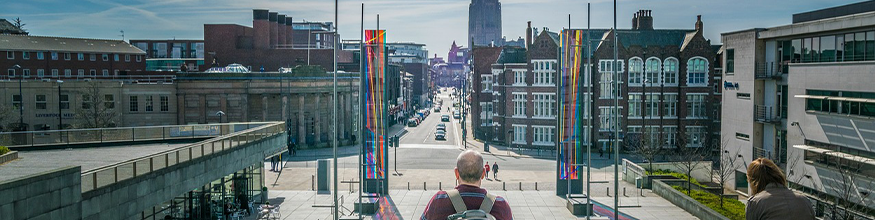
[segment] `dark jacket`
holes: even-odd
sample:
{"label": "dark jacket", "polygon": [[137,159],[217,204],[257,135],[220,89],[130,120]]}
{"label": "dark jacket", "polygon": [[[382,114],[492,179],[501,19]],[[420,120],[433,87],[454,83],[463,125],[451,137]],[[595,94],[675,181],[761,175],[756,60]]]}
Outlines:
{"label": "dark jacket", "polygon": [[809,200],[804,196],[793,192],[786,187],[774,183],[766,186],[764,190],[748,199],[746,211],[746,220],[807,220],[814,219],[815,214],[812,206]]}
{"label": "dark jacket", "polygon": [[[422,220],[445,220],[448,216],[456,213],[455,209],[446,192],[447,191],[440,191],[431,198],[421,217]],[[474,186],[466,185],[460,185],[455,188],[459,191],[462,198],[465,203],[468,210],[472,210],[479,209],[487,192],[485,189]],[[503,197],[498,196],[497,195],[491,211],[489,214],[493,215],[498,220],[510,220],[513,216],[508,203]]]}

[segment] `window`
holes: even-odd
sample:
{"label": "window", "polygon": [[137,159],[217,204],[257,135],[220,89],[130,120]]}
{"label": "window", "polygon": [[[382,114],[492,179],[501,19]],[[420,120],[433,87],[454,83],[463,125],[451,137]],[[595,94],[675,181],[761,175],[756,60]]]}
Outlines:
{"label": "window", "polygon": [[533,98],[534,110],[533,117],[555,117],[553,111],[554,113],[554,107],[556,100],[556,93],[533,93]]}
{"label": "window", "polygon": [[527,102],[525,93],[513,93],[513,100],[512,100],[514,104],[514,113],[513,117],[526,117],[526,111],[525,113],[526,106],[526,102]]}
{"label": "window", "polygon": [[134,112],[135,112],[139,111],[138,98],[137,96],[130,96],[129,98],[129,102],[130,106],[129,107],[129,111]]}
{"label": "window", "polygon": [[59,95],[60,108],[63,109],[68,109],[70,108],[70,104],[69,97],[68,95]]}
{"label": "window", "polygon": [[90,61],[96,61],[96,54],[92,54],[94,53],[90,54]]}
{"label": "window", "polygon": [[167,43],[153,43],[152,52],[152,58],[168,58],[167,49]]}
{"label": "window", "polygon": [[31,59],[30,58],[29,52],[27,51],[22,51],[22,59],[27,60]]}
{"label": "window", "polygon": [[145,111],[150,112],[154,111],[153,110],[153,100],[152,96],[146,96],[145,103]]}
{"label": "window", "polygon": [[96,70],[92,69],[89,71],[90,76],[94,77],[95,75],[96,77]]}
{"label": "window", "polygon": [[141,62],[141,56],[139,55],[134,56],[136,57],[136,61],[139,62]]}
{"label": "window", "polygon": [[839,100],[839,97],[856,98],[871,99],[875,99],[875,93],[863,92],[835,91],[808,90],[806,95],[827,96],[827,99],[815,98],[806,98],[806,111],[814,111],[846,115],[852,115],[868,117],[875,117],[875,103],[869,103],[865,101],[847,100]]}
{"label": "window", "polygon": [[26,78],[30,77],[30,69],[22,69],[22,74],[24,78]]}
{"label": "window", "polygon": [[57,52],[51,52],[51,59],[54,60],[58,60],[59,58],[59,56]]}
{"label": "window", "polygon": [[645,69],[645,79],[648,86],[651,86],[655,84],[657,85],[662,82],[660,82],[661,62],[658,58],[652,57],[647,59]]}
{"label": "window", "polygon": [[79,69],[77,73],[78,73],[77,76],[82,77],[83,77],[85,72],[84,73],[84,69]]}
{"label": "window", "polygon": [[643,67],[644,67],[643,61],[639,58],[635,57],[629,60],[629,76],[628,78],[630,86],[637,85],[641,86],[640,85],[642,82]]}
{"label": "window", "polygon": [[492,110],[493,103],[491,102],[480,102],[481,111],[480,114],[481,126],[492,126],[493,120],[492,121],[493,109]]}
{"label": "window", "polygon": [[677,128],[678,127],[669,126],[665,126],[667,127],[663,127],[663,140],[665,145],[664,146],[672,148],[676,146]]}
{"label": "window", "polygon": [[659,96],[658,94],[654,94],[650,93],[652,94],[646,94],[644,108],[645,116],[649,118],[657,117],[659,114]]}
{"label": "window", "polygon": [[91,109],[92,106],[94,101],[97,101],[92,99],[92,95],[90,95],[86,94],[81,96],[81,108],[84,109]]}
{"label": "window", "polygon": [[623,60],[617,60],[617,65],[612,65],[613,61],[612,59],[604,59],[599,61],[599,72],[611,72],[615,69],[612,67],[616,66],[618,68],[617,71],[618,73],[624,71]]}
{"label": "window", "polygon": [[688,61],[687,68],[687,86],[707,86],[708,81],[707,80],[708,63],[705,59],[700,57],[692,58]]}
{"label": "window", "polygon": [[740,99],[748,99],[748,101],[751,97],[750,93],[736,93],[737,98]]}
{"label": "window", "polygon": [[514,124],[513,127],[513,143],[516,144],[526,144],[526,125],[518,125]]}
{"label": "window", "polygon": [[102,60],[104,61],[108,61],[109,59],[109,58],[108,54],[102,54]]}
{"label": "window", "polygon": [[629,110],[628,115],[630,118],[635,117],[641,117],[642,115],[642,94],[629,94]]}
{"label": "window", "polygon": [[44,53],[42,52],[36,52],[37,58],[39,60],[44,60]]}
{"label": "window", "polygon": [[58,69],[52,69],[51,71],[52,77],[56,77],[56,79],[59,75],[59,73]]}
{"label": "window", "polygon": [[514,84],[512,85],[522,86],[526,85],[525,79],[526,71],[526,70],[513,69],[514,79]]}
{"label": "window", "polygon": [[619,113],[618,109],[614,108],[610,106],[606,107],[601,107],[600,105],[599,109],[600,113],[599,115],[600,123],[600,131],[612,131],[617,129],[617,125],[614,124],[615,116],[618,121],[622,115],[617,114]]}
{"label": "window", "polygon": [[670,118],[678,117],[677,116],[677,99],[678,95],[676,94],[664,94],[663,107],[664,105],[664,116]]}
{"label": "window", "polygon": [[554,81],[556,72],[556,60],[533,60],[533,70],[534,80],[533,85],[554,85]]}
{"label": "window", "polygon": [[8,69],[7,72],[9,77],[14,77],[16,76],[16,72],[15,69]]}
{"label": "window", "polygon": [[102,75],[105,76],[109,76],[109,71],[107,69],[103,69],[102,71]]}
{"label": "window", "polygon": [[686,143],[685,141],[687,147],[700,147],[704,146],[701,144],[705,141],[704,139],[705,131],[705,127],[699,126],[687,126],[686,129],[686,134],[687,138]]}
{"label": "window", "polygon": [[119,72],[120,71],[116,69],[116,70],[113,71],[114,76],[118,76]]}
{"label": "window", "polygon": [[21,107],[22,101],[22,97],[19,95],[13,95],[12,100],[12,106],[16,109],[20,109]]}
{"label": "window", "polygon": [[15,58],[15,56],[14,51],[7,51],[7,59],[10,60],[14,60]]}
{"label": "window", "polygon": [[37,72],[37,77],[41,78],[45,76],[45,70],[43,69],[38,69]]}
{"label": "window", "polygon": [[130,54],[126,54],[125,57],[125,62],[130,62],[131,61],[130,56]]}
{"label": "window", "polygon": [[706,114],[705,105],[705,96],[708,94],[687,94],[686,100],[687,106],[687,118],[693,119],[700,118],[705,118],[705,112]]}
{"label": "window", "polygon": [[71,53],[64,53],[64,60],[71,60]]}
{"label": "window", "polygon": [[79,61],[83,61],[85,57],[83,53],[77,53],[77,58]]}
{"label": "window", "polygon": [[168,112],[169,110],[169,97],[165,95],[161,95],[160,98],[160,111],[163,112]]}
{"label": "window", "polygon": [[117,62],[117,61],[121,60],[119,58],[119,54],[115,54],[113,55],[114,59],[113,60]]}
{"label": "window", "polygon": [[532,126],[533,128],[533,145],[547,145],[552,146],[554,143],[554,137],[555,127],[553,126]]}
{"label": "window", "polygon": [[[483,75],[481,76],[482,80],[481,84],[482,82],[481,88],[482,86],[482,92],[492,92],[493,78],[493,76],[491,75]],[[497,70],[493,70],[493,72],[495,71]]]}
{"label": "window", "polygon": [[109,94],[105,94],[107,95],[104,95],[104,101],[103,99],[104,105],[104,107],[107,109],[113,109],[115,108],[115,104],[114,95]]}
{"label": "window", "polygon": [[68,69],[65,69],[64,71],[65,77],[72,77],[72,70]]}
{"label": "window", "polygon": [[736,132],[735,135],[737,139],[746,140],[750,140],[750,136],[748,134],[740,133]]}
{"label": "window", "polygon": [[[612,71],[614,66],[612,60],[600,60],[599,64],[600,78],[600,98],[604,99],[608,99],[617,97],[619,93],[619,85],[616,86],[617,88],[613,85],[615,78]],[[618,60],[616,65],[618,72],[620,76],[622,75],[623,65],[623,60]],[[623,82],[622,77],[616,77],[617,82],[618,84]]]}

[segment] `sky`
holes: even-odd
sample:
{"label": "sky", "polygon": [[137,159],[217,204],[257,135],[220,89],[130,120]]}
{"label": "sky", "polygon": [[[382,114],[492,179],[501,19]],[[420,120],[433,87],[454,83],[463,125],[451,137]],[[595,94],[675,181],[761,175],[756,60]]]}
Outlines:
{"label": "sky", "polygon": [[[203,24],[227,24],[252,25],[252,9],[267,9],[291,16],[296,21],[334,21],[334,3],[330,0],[277,0],[5,0],[0,9],[0,18],[11,20],[20,17],[31,35],[77,37],[107,39],[122,39],[120,31],[124,31],[124,39],[203,39]],[[763,28],[791,24],[792,14],[853,3],[861,0],[840,1],[826,0],[617,0],[617,26],[621,29],[630,29],[632,14],[641,9],[652,10],[655,29],[693,29],[697,14],[702,16],[706,38],[714,44],[720,44],[720,33],[759,27]],[[466,44],[469,0],[339,0],[339,28],[342,39],[358,39],[362,17],[361,6],[365,4],[364,25],[367,30],[376,28],[377,13],[380,15],[380,28],[387,30],[387,42],[413,42],[426,44],[431,56],[445,57],[453,41],[462,45]],[[571,28],[586,28],[587,3],[592,3],[591,28],[610,28],[613,23],[613,0],[501,0],[503,34],[510,40],[525,36],[526,21],[532,21],[533,26],[541,30],[546,27],[555,33],[568,26],[568,14],[572,17]]]}

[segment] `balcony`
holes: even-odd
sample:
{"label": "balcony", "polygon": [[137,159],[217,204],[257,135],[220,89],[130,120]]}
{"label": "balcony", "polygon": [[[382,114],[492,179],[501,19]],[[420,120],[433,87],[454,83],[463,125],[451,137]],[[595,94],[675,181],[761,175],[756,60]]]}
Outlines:
{"label": "balcony", "polygon": [[767,62],[763,63],[756,63],[755,68],[755,79],[772,80],[781,80],[782,74],[787,72],[787,65],[779,63],[771,62]]}
{"label": "balcony", "polygon": [[755,105],[754,118],[755,121],[763,123],[772,123],[777,124],[781,122],[781,118],[777,110],[774,106],[759,105]]}

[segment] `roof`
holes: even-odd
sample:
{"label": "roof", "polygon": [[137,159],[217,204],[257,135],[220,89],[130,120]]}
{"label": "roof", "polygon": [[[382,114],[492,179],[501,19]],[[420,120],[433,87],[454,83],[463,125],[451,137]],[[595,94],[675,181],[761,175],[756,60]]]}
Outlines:
{"label": "roof", "polygon": [[560,38],[559,34],[554,32],[548,31],[543,31],[545,32],[549,35],[556,45],[560,45]]}
{"label": "roof", "polygon": [[0,19],[0,33],[5,34],[27,34],[27,32],[17,27],[9,21],[5,19]]}
{"label": "roof", "polygon": [[681,48],[682,52],[685,49],[694,38],[698,32],[699,31],[694,31],[696,32],[691,32],[686,34],[684,37],[684,39]]}
{"label": "roof", "polygon": [[[682,46],[689,32],[694,32],[697,30],[682,30],[661,29],[657,30],[619,30],[618,40],[625,48],[633,45],[645,47],[650,46]],[[693,35],[689,37],[695,36]]]}
{"label": "roof", "polygon": [[133,54],[145,54],[145,52],[123,41],[119,40],[90,39],[80,38],[53,37],[43,36],[10,35],[0,35],[0,50],[11,51],[47,51],[70,52],[87,52],[110,53]]}
{"label": "roof", "polygon": [[496,62],[497,64],[520,63],[527,63],[526,58],[526,52],[525,48],[518,47],[514,47],[508,46],[510,47],[504,47],[501,52],[497,61]]}

